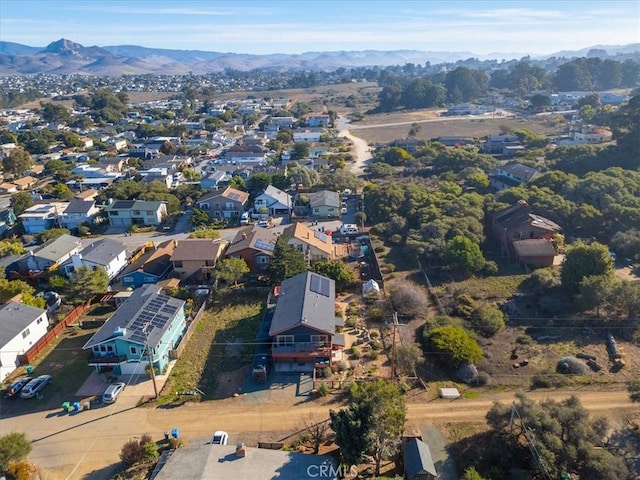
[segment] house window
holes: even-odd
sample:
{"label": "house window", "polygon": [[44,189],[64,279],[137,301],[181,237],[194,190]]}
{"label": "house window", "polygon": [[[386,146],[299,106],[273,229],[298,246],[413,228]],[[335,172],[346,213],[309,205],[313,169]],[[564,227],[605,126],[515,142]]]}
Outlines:
{"label": "house window", "polygon": [[203,203],[201,204],[200,205],[200,209],[205,210],[209,210],[210,207],[208,203]]}
{"label": "house window", "polygon": [[294,336],[292,335],[278,335],[277,339],[278,345],[279,346],[281,347],[286,346],[293,346],[294,342]]}
{"label": "house window", "polygon": [[316,214],[320,212],[320,209],[318,208],[314,208],[313,210]]}
{"label": "house window", "polygon": [[174,261],[174,267],[177,268],[182,268],[183,266],[183,262],[181,261]]}
{"label": "house window", "polygon": [[125,277],[124,279],[123,277],[123,282],[126,283],[133,283],[134,279],[130,277]]}
{"label": "house window", "polygon": [[100,347],[100,351],[102,352],[106,352],[106,346],[102,345]]}
{"label": "house window", "polygon": [[214,260],[206,260],[205,262],[205,266],[215,267],[216,263],[216,261]]}
{"label": "house window", "polygon": [[107,352],[113,352],[113,346],[111,345],[107,345],[106,348]]}
{"label": "house window", "polygon": [[221,212],[219,211],[215,211],[214,214],[215,217],[219,217],[221,216]]}
{"label": "house window", "polygon": [[100,351],[100,347],[96,345],[92,347],[92,349],[94,352],[98,352]]}
{"label": "house window", "polygon": [[155,212],[150,210],[147,210],[146,213],[147,216],[154,216]]}
{"label": "house window", "polygon": [[22,332],[22,337],[23,339],[27,337],[28,335],[29,337],[30,332],[30,331],[31,330],[27,329]]}
{"label": "house window", "polygon": [[40,324],[42,321],[43,320],[42,317],[39,317],[36,322],[38,324]]}
{"label": "house window", "polygon": [[133,210],[132,213],[134,215],[138,215],[139,217],[140,213],[140,210]]}
{"label": "house window", "polygon": [[319,347],[324,346],[326,346],[328,342],[327,336],[325,335],[311,335],[311,342],[317,346]]}
{"label": "house window", "polygon": [[269,262],[269,257],[267,256],[260,256],[256,257],[256,263],[259,264],[268,264]]}
{"label": "house window", "polygon": [[136,355],[138,354],[137,347],[133,346],[132,347],[131,345],[130,350],[131,355]]}
{"label": "house window", "polygon": [[109,214],[111,216],[118,216],[119,214],[119,212],[117,211],[110,211]]}

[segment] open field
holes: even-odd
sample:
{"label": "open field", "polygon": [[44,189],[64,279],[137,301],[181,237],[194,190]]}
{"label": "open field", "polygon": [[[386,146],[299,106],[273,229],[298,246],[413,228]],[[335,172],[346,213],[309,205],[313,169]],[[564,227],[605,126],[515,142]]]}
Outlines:
{"label": "open field", "polygon": [[372,115],[366,117],[366,122],[358,122],[353,124],[351,128],[351,134],[362,138],[370,144],[390,142],[394,140],[407,137],[413,123],[418,123],[419,130],[414,138],[427,141],[442,136],[482,137],[492,134],[498,134],[503,126],[513,130],[520,129],[527,129],[539,134],[546,134],[553,137],[563,133],[565,123],[555,123],[548,117],[531,117],[527,118],[479,116],[463,118],[435,117],[433,111],[423,113],[417,112]]}
{"label": "open field", "polygon": [[[135,91],[131,92],[126,92],[131,103],[146,102],[166,99],[177,94],[177,92],[138,92]],[[72,99],[66,100],[53,100],[47,97],[29,102],[16,107],[18,109],[33,109],[40,108],[40,102],[48,103],[48,102],[64,106],[70,109],[73,108],[74,102]]]}

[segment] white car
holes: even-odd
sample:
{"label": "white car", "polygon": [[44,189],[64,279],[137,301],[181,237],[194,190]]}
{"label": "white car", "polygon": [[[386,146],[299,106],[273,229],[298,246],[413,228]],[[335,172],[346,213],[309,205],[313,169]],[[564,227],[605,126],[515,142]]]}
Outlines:
{"label": "white car", "polygon": [[125,383],[121,382],[117,382],[112,384],[108,386],[103,395],[102,399],[103,403],[108,404],[114,403],[117,399],[118,395],[125,389]]}
{"label": "white car", "polygon": [[228,436],[227,432],[223,431],[215,431],[212,438],[211,443],[211,444],[218,445],[227,445],[228,443]]}
{"label": "white car", "polygon": [[32,398],[36,396],[46,386],[51,383],[52,379],[51,375],[40,375],[40,376],[32,380],[24,386],[20,392],[20,398]]}

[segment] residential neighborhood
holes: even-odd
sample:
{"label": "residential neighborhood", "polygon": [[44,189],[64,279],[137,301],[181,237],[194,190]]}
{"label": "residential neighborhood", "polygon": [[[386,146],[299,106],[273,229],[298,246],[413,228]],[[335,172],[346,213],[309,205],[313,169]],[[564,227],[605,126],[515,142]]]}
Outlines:
{"label": "residential neighborhood", "polygon": [[[640,175],[638,131],[640,60],[637,53],[604,54],[595,48],[582,56],[493,60],[472,58],[440,63],[338,67],[321,72],[263,70],[173,74],[167,59],[167,74],[84,75],[44,73],[0,77],[0,84],[14,95],[0,94],[0,379],[3,389],[0,438],[15,431],[29,446],[28,453],[1,466],[10,479],[18,466],[70,478],[117,479],[220,478],[374,478],[437,479],[519,478],[626,479],[637,469],[637,373],[640,360]],[[93,50],[63,39],[49,49],[94,55]],[[606,427],[595,415],[617,410]],[[578,411],[577,425],[564,425]]]}

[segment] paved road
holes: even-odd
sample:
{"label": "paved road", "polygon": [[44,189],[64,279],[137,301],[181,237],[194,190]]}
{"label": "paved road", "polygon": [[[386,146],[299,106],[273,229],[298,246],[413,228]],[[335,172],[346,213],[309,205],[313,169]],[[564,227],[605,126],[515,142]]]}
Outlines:
{"label": "paved road", "polygon": [[[2,433],[13,431],[24,431],[33,442],[33,449],[30,460],[47,471],[47,479],[97,479],[109,478],[105,473],[110,465],[117,463],[120,449],[125,442],[144,433],[149,433],[156,439],[161,439],[164,433],[176,427],[185,440],[205,438],[217,429],[228,430],[233,441],[243,440],[243,433],[256,432],[263,440],[274,439],[268,432],[297,429],[307,415],[326,416],[330,407],[310,402],[294,404],[294,400],[286,404],[267,401],[265,396],[247,395],[236,398],[199,404],[188,404],[171,409],[131,408],[124,402],[108,408],[81,412],[74,416],[59,415],[59,411],[40,412],[2,420]],[[484,423],[484,416],[495,400],[510,404],[514,394],[507,392],[483,395],[479,398],[470,400],[424,400],[408,405],[407,425],[429,425],[445,423]],[[561,399],[573,394],[579,396],[584,406],[595,415],[620,416],[638,411],[638,407],[630,402],[626,391],[588,392],[559,391],[555,392],[531,392],[530,397],[538,401],[547,398]]]}

